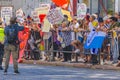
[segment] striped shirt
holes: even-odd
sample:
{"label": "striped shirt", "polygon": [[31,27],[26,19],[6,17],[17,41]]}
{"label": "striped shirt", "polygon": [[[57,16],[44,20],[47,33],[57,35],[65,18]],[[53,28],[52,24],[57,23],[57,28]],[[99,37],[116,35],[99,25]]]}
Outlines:
{"label": "striped shirt", "polygon": [[62,32],[63,44],[64,42],[65,46],[69,46],[70,45],[72,40],[71,33],[70,31],[66,31]]}

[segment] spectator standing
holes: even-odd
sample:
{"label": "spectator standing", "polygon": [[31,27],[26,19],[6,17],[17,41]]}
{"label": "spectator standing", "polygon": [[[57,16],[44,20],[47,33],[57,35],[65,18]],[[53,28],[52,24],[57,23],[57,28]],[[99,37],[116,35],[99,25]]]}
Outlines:
{"label": "spectator standing", "polygon": [[14,17],[13,16],[10,20],[10,25],[6,26],[5,29],[4,34],[5,32],[5,36],[4,49],[6,56],[5,54],[6,59],[5,64],[4,74],[7,74],[8,66],[9,68],[9,62],[10,56],[12,53],[14,68],[14,73],[17,74],[19,73],[18,68],[18,61],[17,63],[18,57],[18,47],[19,43],[18,36],[18,32],[24,30],[24,28],[25,27],[21,26],[18,25],[19,21]]}
{"label": "spectator standing", "polygon": [[37,23],[33,23],[33,24],[30,34],[31,32],[30,38],[28,42],[29,43],[32,50],[32,54],[34,55],[34,64],[36,64],[36,60],[39,60],[40,58],[40,53],[39,49],[40,47],[40,43],[42,40],[41,36],[40,35],[40,27],[39,29]]}
{"label": "spectator standing", "polygon": [[[59,50],[61,45],[60,46],[60,41],[58,41],[58,25],[54,24],[56,25],[53,25],[53,29],[52,27],[51,30],[53,37],[52,36],[53,40],[53,50]],[[53,61],[57,60],[57,52],[53,52]]]}
{"label": "spectator standing", "polygon": [[116,17],[112,17],[110,18],[111,20],[111,25],[109,29],[110,32],[112,32],[112,37],[111,42],[112,42],[111,46],[112,52],[113,64],[118,62],[119,53],[118,48],[118,39],[116,31],[117,30],[119,26],[118,19]]}
{"label": "spectator standing", "polygon": [[[71,42],[71,34],[70,29],[67,25],[66,22],[63,22],[62,25],[62,37],[63,41],[61,45],[63,47],[63,51],[72,51]],[[72,53],[67,52],[69,53],[63,52],[64,56],[64,62],[69,61],[67,62],[71,61],[71,55]]]}
{"label": "spectator standing", "polygon": [[[93,15],[90,16],[89,28],[90,32],[87,38],[87,39],[90,44],[90,40],[91,42],[94,37],[96,33],[96,30],[98,26],[98,23],[95,16]],[[91,49],[91,54],[92,64],[97,64],[98,62],[97,57],[98,49],[96,48],[91,48],[90,51]]]}

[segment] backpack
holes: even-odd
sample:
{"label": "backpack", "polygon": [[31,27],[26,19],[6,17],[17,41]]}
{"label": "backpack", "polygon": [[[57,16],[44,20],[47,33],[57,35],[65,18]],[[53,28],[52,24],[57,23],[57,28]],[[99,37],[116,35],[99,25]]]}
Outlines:
{"label": "backpack", "polygon": [[17,37],[17,32],[15,27],[13,26],[9,26],[7,34],[7,39],[9,44],[11,44],[16,43]]}

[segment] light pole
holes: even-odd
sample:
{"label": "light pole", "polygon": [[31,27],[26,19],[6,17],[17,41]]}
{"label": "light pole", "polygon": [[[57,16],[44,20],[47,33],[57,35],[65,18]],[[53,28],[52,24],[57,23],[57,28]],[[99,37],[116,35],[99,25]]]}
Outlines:
{"label": "light pole", "polygon": [[119,2],[118,0],[115,0],[115,12],[117,12],[118,14],[119,10],[118,8],[119,4],[118,6]]}
{"label": "light pole", "polygon": [[98,19],[100,16],[100,0],[98,0]]}

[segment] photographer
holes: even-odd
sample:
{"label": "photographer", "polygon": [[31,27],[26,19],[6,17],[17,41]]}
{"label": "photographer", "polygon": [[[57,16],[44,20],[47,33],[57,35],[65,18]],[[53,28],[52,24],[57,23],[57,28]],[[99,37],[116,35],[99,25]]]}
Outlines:
{"label": "photographer", "polygon": [[7,70],[9,66],[10,55],[12,54],[14,67],[14,73],[17,74],[19,73],[18,68],[18,61],[17,63],[18,57],[18,47],[19,43],[18,36],[18,32],[24,30],[24,27],[23,26],[19,26],[18,23],[22,25],[19,21],[19,20],[16,19],[18,18],[12,17],[10,20],[10,25],[6,26],[5,29],[4,34],[5,32],[5,36],[4,49],[6,55],[4,56],[6,57],[5,66],[4,74],[7,74]]}

